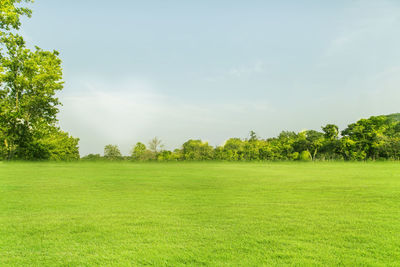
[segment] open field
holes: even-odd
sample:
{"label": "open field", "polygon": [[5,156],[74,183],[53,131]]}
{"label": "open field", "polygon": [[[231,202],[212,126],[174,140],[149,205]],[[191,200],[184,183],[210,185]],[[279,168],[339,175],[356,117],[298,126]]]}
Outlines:
{"label": "open field", "polygon": [[0,163],[0,265],[59,266],[81,266],[92,265],[115,266],[142,265],[172,266],[189,265],[234,266],[277,265],[354,265],[397,266],[400,260],[400,163],[186,163]]}

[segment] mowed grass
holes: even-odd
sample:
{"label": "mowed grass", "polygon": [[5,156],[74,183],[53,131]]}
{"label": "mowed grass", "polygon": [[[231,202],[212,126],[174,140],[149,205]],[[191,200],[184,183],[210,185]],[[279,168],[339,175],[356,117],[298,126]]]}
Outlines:
{"label": "mowed grass", "polygon": [[351,266],[400,266],[400,163],[150,163],[79,163],[0,163],[0,265],[23,266],[128,266],[132,265],[177,266],[185,265],[230,266],[290,265],[303,266],[317,265],[322,266],[344,265]]}

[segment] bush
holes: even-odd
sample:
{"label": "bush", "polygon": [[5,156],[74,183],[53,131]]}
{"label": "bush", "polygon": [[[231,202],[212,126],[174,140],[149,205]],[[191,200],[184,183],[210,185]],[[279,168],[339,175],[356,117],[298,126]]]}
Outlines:
{"label": "bush", "polygon": [[311,161],[312,159],[311,155],[309,151],[303,151],[299,154],[299,158],[297,158],[301,161]]}
{"label": "bush", "polygon": [[81,160],[92,161],[97,161],[102,159],[101,155],[99,154],[89,154],[81,158]]}

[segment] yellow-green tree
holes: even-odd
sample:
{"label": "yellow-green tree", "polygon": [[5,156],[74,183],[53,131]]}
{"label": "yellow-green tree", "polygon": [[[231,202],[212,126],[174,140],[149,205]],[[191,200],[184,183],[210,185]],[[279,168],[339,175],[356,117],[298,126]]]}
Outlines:
{"label": "yellow-green tree", "polygon": [[[63,89],[61,60],[57,51],[45,51],[37,47],[33,51],[27,48],[23,37],[14,32],[20,28],[20,16],[25,15],[30,16],[32,11],[19,5],[23,2],[32,2],[19,0],[0,0],[0,122],[0,144],[3,157],[9,159],[43,159],[58,158],[58,156],[52,156],[52,152],[63,148],[61,146],[54,150],[54,145],[58,142],[53,142],[51,146],[45,146],[51,143],[42,141],[52,137],[57,138],[64,136],[56,126],[59,101],[55,93]],[[77,150],[77,138],[67,144],[73,145],[69,150]],[[76,153],[73,153],[73,158],[76,158]]]}

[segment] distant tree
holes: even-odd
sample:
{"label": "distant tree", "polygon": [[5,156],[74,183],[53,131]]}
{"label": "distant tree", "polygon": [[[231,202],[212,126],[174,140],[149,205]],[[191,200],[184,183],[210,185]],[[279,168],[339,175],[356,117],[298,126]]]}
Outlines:
{"label": "distant tree", "polygon": [[340,140],[340,152],[345,160],[364,160],[368,157],[367,156],[366,152],[359,148],[359,147],[356,141],[352,140],[349,136],[343,136]]}
{"label": "distant tree", "polygon": [[340,155],[341,145],[339,138],[339,127],[333,124],[327,124],[326,126],[322,127],[324,138],[323,144],[320,150],[323,158],[326,159],[330,160],[337,159],[342,159],[342,156]]}
{"label": "distant tree", "polygon": [[338,126],[337,126],[333,124],[327,124],[326,126],[322,127],[322,129],[324,133],[324,138],[328,140],[337,140],[339,135],[339,130]]}
{"label": "distant tree", "polygon": [[400,137],[393,137],[385,136],[383,137],[382,137],[377,148],[379,157],[382,158],[396,160],[400,160]]}
{"label": "distant tree", "polygon": [[153,139],[149,141],[149,150],[152,151],[157,157],[157,155],[163,147],[165,145],[163,145],[161,140],[157,137],[154,137]]}
{"label": "distant tree", "polygon": [[298,158],[298,153],[301,151],[295,151],[294,145],[296,141],[298,138],[298,134],[292,131],[283,131],[278,135],[277,140],[273,141],[274,150],[276,157],[276,159],[283,160],[294,160]]}
{"label": "distant tree", "polygon": [[231,161],[243,160],[244,150],[244,141],[239,138],[229,138],[225,143],[223,147],[223,159]]}
{"label": "distant tree", "polygon": [[[353,142],[351,154],[353,155],[357,155],[357,159],[376,159],[379,154],[379,149],[380,143],[385,135],[386,131],[390,128],[390,122],[388,118],[384,116],[373,116],[368,119],[361,119],[355,123],[349,125],[346,129],[342,131],[342,136],[346,138],[344,143],[346,148],[349,145],[347,138]],[[364,156],[361,158],[360,156]]]}
{"label": "distant tree", "polygon": [[184,160],[182,149],[174,149],[172,153],[172,159],[175,160]]}
{"label": "distant tree", "polygon": [[213,147],[208,144],[208,142],[203,142],[200,140],[189,140],[182,145],[182,149],[183,159],[188,160],[211,160],[213,157]]}
{"label": "distant tree", "polygon": [[250,135],[249,141],[252,142],[259,140],[258,139],[258,137],[256,133],[252,130],[249,135]]}
{"label": "distant tree", "polygon": [[161,151],[158,155],[157,158],[158,161],[166,161],[177,160],[177,159],[173,152],[166,150]]}
{"label": "distant tree", "polygon": [[262,160],[279,160],[281,155],[276,151],[279,149],[277,145],[276,144],[278,143],[276,138],[273,139],[265,140],[259,149],[259,159]]}
{"label": "distant tree", "polygon": [[265,140],[261,140],[257,137],[256,137],[251,140],[249,140],[243,144],[243,159],[248,161],[257,160],[262,160],[263,155],[262,152],[263,151],[265,152],[264,148],[267,146],[267,142]]}
{"label": "distant tree", "polygon": [[104,157],[109,160],[115,160],[122,159],[122,155],[117,145],[113,145],[109,144],[110,145],[106,145],[104,149]]}
{"label": "distant tree", "polygon": [[131,152],[132,161],[133,160],[144,160],[145,158],[147,148],[146,147],[143,143],[139,142],[134,146],[134,147]]}
{"label": "distant tree", "polygon": [[309,130],[307,131],[306,131],[307,151],[310,153],[312,161],[313,160],[315,160],[318,152],[321,148],[323,145],[324,137],[323,133],[313,130]]}

